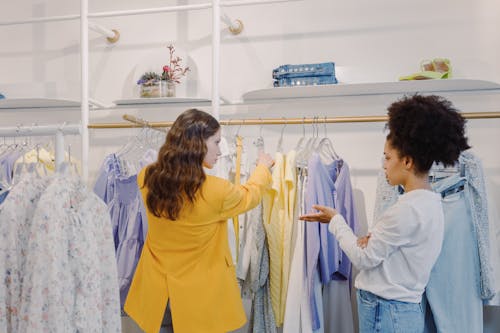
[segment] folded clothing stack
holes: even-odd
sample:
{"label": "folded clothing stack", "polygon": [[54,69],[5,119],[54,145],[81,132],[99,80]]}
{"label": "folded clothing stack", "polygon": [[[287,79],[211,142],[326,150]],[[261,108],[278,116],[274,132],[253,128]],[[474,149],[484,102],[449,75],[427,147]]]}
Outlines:
{"label": "folded clothing stack", "polygon": [[325,63],[289,65],[289,64],[280,66],[274,69],[273,70],[274,87],[280,87],[303,86],[313,85],[336,84],[337,80],[335,76],[335,64],[332,62],[327,62]]}
{"label": "folded clothing stack", "polygon": [[4,95],[3,96],[0,92],[0,99],[4,99],[5,98]]}

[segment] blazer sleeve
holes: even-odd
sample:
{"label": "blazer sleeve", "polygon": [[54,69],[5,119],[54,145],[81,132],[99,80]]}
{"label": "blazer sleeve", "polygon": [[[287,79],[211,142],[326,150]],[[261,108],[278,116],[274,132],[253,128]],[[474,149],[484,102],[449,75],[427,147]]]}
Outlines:
{"label": "blazer sleeve", "polygon": [[235,185],[229,182],[228,181],[228,186],[224,186],[224,191],[222,201],[221,213],[221,218],[224,219],[241,214],[257,206],[261,200],[265,191],[269,188],[272,180],[270,170],[265,166],[259,163],[245,184],[241,185]]}

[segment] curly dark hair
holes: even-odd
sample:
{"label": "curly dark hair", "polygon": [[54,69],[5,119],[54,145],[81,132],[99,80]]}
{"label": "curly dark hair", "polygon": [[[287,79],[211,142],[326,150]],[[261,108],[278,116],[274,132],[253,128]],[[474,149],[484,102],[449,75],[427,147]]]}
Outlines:
{"label": "curly dark hair", "polygon": [[433,162],[440,162],[447,167],[455,164],[459,157],[460,153],[470,147],[465,136],[465,120],[452,105],[451,102],[439,96],[432,95],[428,96],[414,95],[399,100],[390,105],[388,109],[389,120],[386,126],[389,130],[387,139],[391,146],[399,152],[400,157],[411,157],[414,162],[416,172],[421,174],[429,171],[432,166]]}
{"label": "curly dark hair", "polygon": [[165,217],[171,220],[177,219],[185,201],[192,204],[196,193],[206,179],[205,173],[203,169],[203,161],[207,152],[206,140],[213,135],[220,129],[220,125],[216,119],[208,113],[195,109],[189,109],[178,116],[167,134],[165,144],[160,148],[157,161],[146,168],[144,185],[148,188],[146,204],[149,210],[157,217]]}

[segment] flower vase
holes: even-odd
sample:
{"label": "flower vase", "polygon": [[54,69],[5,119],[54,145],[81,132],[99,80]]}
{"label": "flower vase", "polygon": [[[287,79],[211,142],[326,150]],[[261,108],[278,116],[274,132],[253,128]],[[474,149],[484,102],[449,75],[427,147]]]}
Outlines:
{"label": "flower vase", "polygon": [[174,81],[162,80],[161,83],[161,96],[164,97],[175,97],[176,95],[176,84]]}
{"label": "flower vase", "polygon": [[141,84],[140,89],[140,96],[141,98],[145,98],[160,97],[160,84],[157,80],[156,82],[145,84]]}

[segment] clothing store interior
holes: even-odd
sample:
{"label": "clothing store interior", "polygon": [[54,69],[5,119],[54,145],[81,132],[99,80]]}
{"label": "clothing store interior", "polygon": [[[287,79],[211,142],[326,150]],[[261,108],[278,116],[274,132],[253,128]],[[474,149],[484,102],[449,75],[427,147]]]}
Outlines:
{"label": "clothing store interior", "polygon": [[[0,11],[0,202],[0,294],[0,332],[20,332],[331,333],[370,332],[360,311],[360,285],[380,304],[417,304],[422,324],[410,332],[500,333],[500,128],[500,3],[496,0],[433,1],[229,0],[50,0],[4,2]],[[381,241],[377,225],[406,194],[403,187],[390,183],[384,166],[387,162],[388,109],[393,103],[417,96],[436,96],[462,116],[469,147],[450,165],[434,162],[425,179],[430,191],[438,193],[444,219],[439,255],[421,281],[418,272],[397,267],[399,277],[391,279],[394,268],[359,267],[332,230],[333,224],[303,221],[300,216],[318,212],[312,205],[333,207],[358,239],[369,235],[363,254]],[[220,123],[217,162],[212,167],[203,162],[203,187],[224,178],[216,192],[228,193],[233,189],[246,198],[258,193],[253,205],[214,222],[197,221],[198,225],[183,229],[182,213],[177,221],[153,214],[150,199],[155,192],[145,180],[152,175],[148,166],[166,164],[169,132],[180,115],[191,108],[206,112]],[[363,270],[378,270],[387,273],[389,289],[402,281],[424,282],[410,301],[355,280]],[[165,232],[165,239],[190,235],[179,250],[186,263],[173,270],[172,244],[164,244],[153,232]],[[213,274],[220,266],[200,268],[212,245],[223,250],[214,261],[224,266],[223,286]],[[267,171],[257,168],[263,151],[275,162]],[[385,332],[383,316],[374,320],[373,332]],[[212,230],[211,246],[195,238]],[[237,289],[236,303],[218,301]],[[178,199],[187,204],[190,198],[179,185]],[[268,186],[254,187],[265,177]],[[166,256],[156,262],[157,250]],[[193,200],[209,200],[201,194]],[[154,277],[143,273],[156,269]]]}

